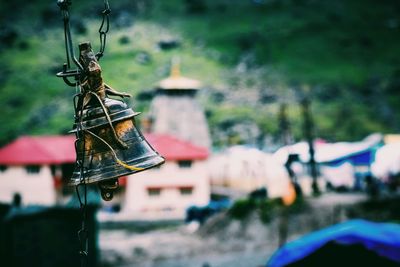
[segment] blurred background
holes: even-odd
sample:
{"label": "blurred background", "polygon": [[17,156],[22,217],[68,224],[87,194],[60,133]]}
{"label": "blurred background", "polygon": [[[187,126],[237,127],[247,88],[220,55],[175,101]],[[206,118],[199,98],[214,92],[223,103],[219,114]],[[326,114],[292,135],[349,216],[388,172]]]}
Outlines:
{"label": "blurred background", "polygon": [[[288,241],[330,225],[356,218],[372,221],[398,223],[400,207],[398,193],[400,178],[400,55],[399,51],[400,25],[400,3],[396,1],[351,0],[325,1],[303,0],[174,0],[168,1],[136,0],[110,0],[110,25],[104,57],[100,61],[104,81],[117,90],[132,94],[127,104],[140,114],[135,120],[150,144],[167,160],[161,167],[120,179],[120,187],[111,202],[103,202],[95,185],[88,189],[89,207],[88,211],[90,266],[264,266],[275,250]],[[75,164],[74,136],[69,135],[74,120],[73,97],[77,90],[55,76],[66,60],[62,16],[56,1],[40,0],[24,1],[0,1],[0,98],[2,110],[0,118],[0,237],[0,255],[10,255],[10,266],[79,266],[79,242],[77,232],[82,222],[74,187],[67,186]],[[76,50],[79,42],[90,41],[95,52],[100,48],[98,32],[104,1],[73,1],[70,9],[73,44]]]}

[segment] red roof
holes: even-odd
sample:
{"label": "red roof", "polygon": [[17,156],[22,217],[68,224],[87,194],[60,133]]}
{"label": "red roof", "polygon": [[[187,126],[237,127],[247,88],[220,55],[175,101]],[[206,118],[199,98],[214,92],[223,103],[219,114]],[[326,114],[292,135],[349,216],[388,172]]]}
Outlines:
{"label": "red roof", "polygon": [[145,134],[146,139],[156,151],[157,151],[167,160],[199,160],[206,159],[209,153],[207,148],[196,146],[191,143],[174,137],[169,135],[161,134]]}
{"label": "red roof", "polygon": [[[13,142],[0,149],[0,164],[5,165],[32,165],[51,164],[74,163],[76,158],[74,144],[75,136],[69,135],[67,136],[24,136],[19,138]],[[144,136],[152,146],[167,160],[199,160],[208,158],[208,149],[199,147],[192,144],[167,135],[148,134]]]}
{"label": "red roof", "polygon": [[7,165],[51,164],[71,163],[75,161],[75,151],[74,144],[75,136],[23,136],[11,143],[0,149],[0,164]]}

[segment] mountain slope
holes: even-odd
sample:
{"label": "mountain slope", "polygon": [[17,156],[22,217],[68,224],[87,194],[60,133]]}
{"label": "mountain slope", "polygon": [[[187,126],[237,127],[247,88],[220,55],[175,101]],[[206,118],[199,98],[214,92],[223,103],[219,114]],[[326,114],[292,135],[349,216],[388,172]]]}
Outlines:
{"label": "mountain slope", "polygon": [[[217,146],[233,143],[250,143],[262,145],[279,140],[278,113],[281,101],[289,103],[288,115],[295,139],[302,139],[301,114],[298,102],[302,84],[309,84],[316,126],[315,135],[332,140],[347,140],[358,139],[374,131],[389,132],[399,131],[399,108],[397,104],[400,99],[400,54],[398,50],[400,25],[400,4],[396,1],[351,0],[327,1],[302,0],[212,1],[173,0],[169,1],[111,1],[111,25],[105,55],[101,62],[106,82],[121,91],[127,91],[135,95],[132,103],[138,111],[147,111],[150,91],[158,81],[168,75],[171,58],[180,56],[183,75],[202,80],[205,88],[199,95],[206,109],[214,141]],[[72,99],[75,89],[67,87],[55,76],[65,60],[61,16],[55,2],[50,4],[45,0],[11,1],[0,4],[0,21],[4,27],[0,34],[0,97],[3,109],[1,118],[0,143],[3,144],[21,134],[66,133],[70,128],[73,120]],[[98,46],[97,30],[100,23],[99,11],[103,8],[103,1],[74,1],[71,7],[71,18],[75,46],[80,41],[90,40],[96,50]]]}

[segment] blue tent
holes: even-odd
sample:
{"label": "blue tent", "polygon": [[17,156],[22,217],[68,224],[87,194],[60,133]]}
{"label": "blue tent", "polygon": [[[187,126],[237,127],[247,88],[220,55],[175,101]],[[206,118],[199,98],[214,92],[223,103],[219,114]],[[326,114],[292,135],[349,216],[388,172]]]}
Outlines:
{"label": "blue tent", "polygon": [[[340,258],[337,248],[340,247],[345,250],[357,246],[358,248],[362,247],[363,250],[374,255],[389,263],[390,266],[400,266],[400,225],[388,223],[375,223],[362,220],[351,220],[306,235],[296,240],[286,244],[275,252],[266,265],[268,267],[295,266],[315,266],[312,264],[295,265],[294,263],[302,261],[321,251],[329,245],[335,244],[337,251],[330,251],[331,254],[334,254],[332,258]],[[317,260],[325,260],[328,262],[319,262],[320,266],[335,266],[329,260],[326,253]],[[363,259],[355,256],[356,254],[346,253],[351,256],[346,261],[359,261]],[[367,260],[367,266],[371,266]],[[349,265],[350,266],[362,266],[360,265]]]}

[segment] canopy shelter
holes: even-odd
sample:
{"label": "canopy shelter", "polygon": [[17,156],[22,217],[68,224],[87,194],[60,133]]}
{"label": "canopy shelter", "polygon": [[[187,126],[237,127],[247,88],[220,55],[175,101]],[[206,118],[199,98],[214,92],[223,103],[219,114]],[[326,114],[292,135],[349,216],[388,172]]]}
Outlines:
{"label": "canopy shelter", "polygon": [[[317,163],[332,166],[337,166],[342,164],[345,162],[350,162],[353,166],[362,165],[370,165],[374,159],[375,151],[381,144],[382,137],[378,134],[373,134],[358,142],[347,142],[327,143],[321,140],[316,140],[314,145],[315,147],[315,159]],[[289,146],[282,147],[273,154],[279,160],[284,163],[286,162],[290,154],[297,154],[301,162],[309,162],[309,148],[307,142],[299,142],[299,143]]]}
{"label": "canopy shelter", "polygon": [[351,220],[306,235],[294,241],[288,243],[276,251],[267,263],[266,267],[300,267],[305,266],[309,267],[320,266],[378,266],[383,267],[400,266],[400,225],[388,223],[374,223],[362,220]]}

